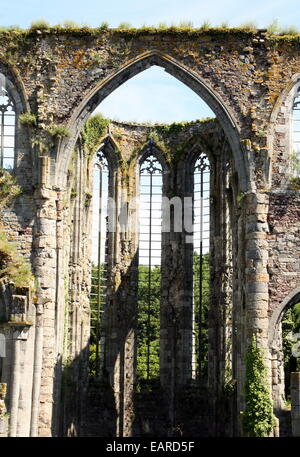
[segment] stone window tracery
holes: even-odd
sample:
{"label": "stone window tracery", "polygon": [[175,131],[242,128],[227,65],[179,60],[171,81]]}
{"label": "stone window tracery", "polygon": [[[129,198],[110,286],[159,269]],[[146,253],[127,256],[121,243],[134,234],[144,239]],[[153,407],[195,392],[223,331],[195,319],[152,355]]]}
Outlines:
{"label": "stone window tracery", "polygon": [[210,223],[210,165],[207,156],[202,152],[194,165],[194,190],[193,207],[194,219],[193,256],[193,329],[194,333],[193,338],[193,378],[202,377],[206,371],[208,337],[207,334],[207,328],[209,296],[209,281],[210,277],[209,266]]}
{"label": "stone window tracery", "polygon": [[161,247],[162,201],[162,166],[154,155],[150,154],[142,163],[140,167],[140,218],[139,243],[138,315],[137,348],[137,375],[139,380],[143,379],[148,381],[159,376],[159,350],[160,340],[159,336],[160,328],[160,292],[161,270]]}
{"label": "stone window tracery", "polygon": [[12,98],[2,82],[0,89],[0,104],[1,122],[0,145],[0,166],[5,169],[14,169],[15,149],[15,134],[16,116],[14,103]]}
{"label": "stone window tracery", "polygon": [[103,152],[98,151],[94,164],[94,184],[92,206],[93,204],[92,237],[92,281],[90,297],[91,317],[91,326],[90,349],[91,358],[90,369],[91,374],[98,376],[101,372],[104,366],[105,350],[105,312],[107,285],[107,234],[108,236],[107,223],[108,193],[109,181],[109,168],[107,160]]}

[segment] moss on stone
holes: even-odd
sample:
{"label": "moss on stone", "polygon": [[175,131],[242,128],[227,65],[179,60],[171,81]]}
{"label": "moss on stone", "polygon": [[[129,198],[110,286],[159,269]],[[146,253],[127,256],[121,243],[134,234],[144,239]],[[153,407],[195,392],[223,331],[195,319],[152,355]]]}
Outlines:
{"label": "moss on stone", "polygon": [[4,232],[0,233],[0,279],[6,279],[14,283],[16,287],[24,287],[29,286],[32,290],[34,286],[34,280],[33,276],[31,272],[30,266],[22,255],[20,255],[17,251],[16,245],[8,240]]}
{"label": "moss on stone", "polygon": [[[17,250],[16,245],[8,240],[4,231],[4,227],[0,225],[1,232],[0,235],[0,279],[6,279],[13,282],[16,287],[23,287],[28,286],[34,289],[34,279],[29,265],[23,256],[18,253]],[[16,182],[15,178],[6,171],[0,168],[0,209],[2,208],[10,201],[21,194],[21,188]]]}
{"label": "moss on stone", "polygon": [[81,26],[71,21],[67,21],[63,24],[51,25],[42,19],[32,24],[30,28],[26,29],[22,29],[18,26],[4,27],[0,27],[0,35],[7,37],[12,34],[16,38],[38,35],[61,34],[74,35],[81,36],[85,35],[95,37],[106,35],[120,34],[124,37],[129,36],[129,37],[144,34],[157,35],[155,34],[166,35],[185,35],[190,38],[194,37],[196,38],[202,35],[215,36],[226,35],[250,37],[263,33],[273,37],[299,37],[299,32],[296,28],[292,26],[285,28],[279,26],[275,28],[271,27],[264,29],[257,29],[255,24],[245,24],[235,27],[230,27],[225,24],[218,26],[211,26],[207,21],[198,27],[193,27],[190,23],[175,25],[159,24],[155,26],[148,26],[134,27],[129,24],[124,23],[115,28],[109,28],[107,23],[102,24],[98,27],[91,27],[87,25]]}
{"label": "moss on stone", "polygon": [[65,127],[61,125],[54,124],[50,124],[46,129],[47,132],[54,138],[58,138],[69,137],[70,135],[70,134],[69,130]]}
{"label": "moss on stone", "polygon": [[17,183],[15,179],[10,173],[5,170],[0,168],[0,209],[4,207],[7,202],[20,195],[22,191],[20,186]]}

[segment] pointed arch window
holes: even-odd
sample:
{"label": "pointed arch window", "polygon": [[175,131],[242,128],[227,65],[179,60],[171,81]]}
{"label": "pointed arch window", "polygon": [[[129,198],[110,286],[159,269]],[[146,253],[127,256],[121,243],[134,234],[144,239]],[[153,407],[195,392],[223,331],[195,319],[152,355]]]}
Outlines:
{"label": "pointed arch window", "polygon": [[92,200],[93,213],[92,228],[92,281],[90,297],[91,318],[90,355],[90,373],[97,376],[100,374],[105,362],[105,310],[107,290],[107,240],[108,236],[107,221],[107,216],[109,185],[109,169],[108,162],[103,152],[100,150],[97,154],[94,164],[93,199]]}
{"label": "pointed arch window", "polygon": [[210,282],[209,259],[210,235],[210,165],[207,156],[202,152],[194,165],[194,186],[193,205],[194,223],[193,256],[193,333],[193,378],[200,378],[205,375],[207,367],[208,341],[208,317],[209,295]]}
{"label": "pointed arch window", "polygon": [[8,170],[14,168],[15,154],[15,138],[16,116],[16,112],[14,102],[8,91],[4,86],[3,81],[0,85],[0,111],[1,115],[0,132],[0,167]]}
{"label": "pointed arch window", "polygon": [[[138,307],[137,361],[137,376],[139,380],[144,380],[149,381],[159,376],[159,350],[160,340],[159,336],[160,328],[160,293],[161,271],[161,242],[162,208],[162,166],[155,156],[151,153],[142,163],[140,167],[140,215],[139,248]],[[150,144],[150,151],[152,148],[152,141]]]}
{"label": "pointed arch window", "polygon": [[300,177],[300,86],[298,86],[293,102],[292,130],[292,173],[294,177]]}

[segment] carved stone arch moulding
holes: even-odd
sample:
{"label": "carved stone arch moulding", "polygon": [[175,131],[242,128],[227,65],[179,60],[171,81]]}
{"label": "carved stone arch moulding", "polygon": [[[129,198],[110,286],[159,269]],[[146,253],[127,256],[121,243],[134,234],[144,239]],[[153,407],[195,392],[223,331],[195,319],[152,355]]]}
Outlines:
{"label": "carved stone arch moulding", "polygon": [[171,57],[153,49],[141,55],[125,64],[121,69],[104,79],[93,88],[89,92],[80,104],[73,112],[67,127],[71,134],[70,138],[65,138],[61,140],[58,147],[56,175],[56,185],[64,187],[65,183],[68,158],[73,148],[80,131],[84,123],[96,107],[112,92],[125,82],[134,76],[152,66],[157,65],[163,68],[170,74],[189,87],[204,100],[215,113],[219,120],[226,134],[232,150],[237,170],[239,170],[239,178],[241,189],[245,191],[253,188],[254,184],[251,180],[250,169],[247,156],[240,142],[239,130],[233,114],[230,109],[223,101],[219,95],[194,71],[184,66]]}
{"label": "carved stone arch moulding", "polygon": [[[293,101],[300,85],[300,73],[295,73],[291,78],[289,82],[279,95],[276,100],[270,116],[269,128],[267,133],[268,165],[268,181],[270,186],[285,189],[288,183],[289,167],[289,161],[292,150],[292,140],[291,136],[292,126]],[[284,165],[284,170],[281,174],[277,169],[279,160],[281,163],[281,169]]]}
{"label": "carved stone arch moulding", "polygon": [[269,344],[271,348],[275,337],[277,328],[281,321],[284,313],[291,307],[300,301],[300,286],[299,286],[293,290],[281,303],[278,307],[274,310],[269,322],[269,330],[268,334]]}

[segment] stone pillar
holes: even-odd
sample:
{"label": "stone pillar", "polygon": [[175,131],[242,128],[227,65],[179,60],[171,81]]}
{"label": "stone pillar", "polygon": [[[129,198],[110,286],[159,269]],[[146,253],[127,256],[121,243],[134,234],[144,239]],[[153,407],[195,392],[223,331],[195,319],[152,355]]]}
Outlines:
{"label": "stone pillar", "polygon": [[267,271],[268,251],[267,233],[268,233],[267,215],[268,211],[268,196],[265,194],[250,194],[246,196],[246,266],[245,272],[246,274],[246,290],[247,324],[247,337],[250,338],[254,332],[257,336],[259,345],[264,348],[268,348],[268,299],[269,301],[268,288],[269,276]]}
{"label": "stone pillar", "polygon": [[57,199],[57,192],[45,187],[42,187],[36,191],[35,197],[37,206],[37,217],[35,229],[33,245],[34,249],[34,257],[33,262],[38,285],[37,295],[38,299],[38,305],[42,306],[43,319],[41,320],[43,324],[43,356],[40,395],[39,430],[39,436],[51,436],[52,432],[52,415],[54,394],[53,390],[54,372],[56,365],[56,347],[55,328],[56,306],[57,268],[57,255],[56,251],[57,245],[56,235],[57,213],[56,203]]}
{"label": "stone pillar", "polygon": [[300,372],[295,372],[291,373],[291,411],[292,429],[292,433],[294,437],[300,437]]}
{"label": "stone pillar", "polygon": [[109,233],[108,252],[108,257],[113,254],[115,261],[110,260],[108,267],[109,275],[107,295],[107,308],[106,312],[107,326],[107,337],[106,368],[109,375],[110,385],[114,394],[116,419],[116,436],[131,436],[133,419],[133,396],[135,365],[135,334],[137,307],[137,260],[136,255],[138,243],[137,222],[137,211],[130,203],[131,198],[136,195],[136,181],[134,171],[127,179],[126,171],[122,170],[123,175],[113,177],[117,191],[112,195],[115,197],[117,217],[116,232]]}
{"label": "stone pillar", "polygon": [[241,418],[239,412],[244,409],[245,362],[245,357],[248,345],[253,334],[256,334],[258,345],[263,349],[265,357],[265,362],[271,389],[271,364],[268,349],[268,304],[269,298],[268,287],[269,277],[267,269],[268,255],[268,243],[267,238],[269,230],[267,222],[268,206],[268,195],[263,193],[250,193],[243,197],[244,203],[245,219],[245,276],[241,275],[240,281],[245,281],[242,287],[243,293],[245,297],[245,331],[241,351],[241,359],[243,361],[237,373],[238,383],[238,397],[237,410],[238,418]]}
{"label": "stone pillar", "polygon": [[21,363],[25,364],[21,356],[21,341],[27,340],[29,326],[25,324],[21,323],[13,323],[12,326],[12,341],[13,345],[12,354],[12,365],[10,393],[9,404],[9,412],[10,416],[9,427],[9,436],[14,437],[18,436],[19,422],[18,418],[20,405],[20,396],[21,374]]}

